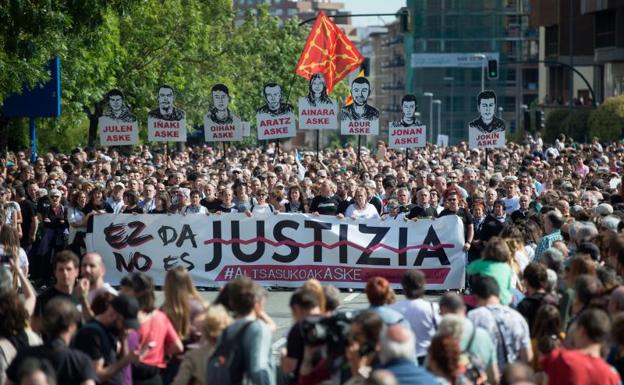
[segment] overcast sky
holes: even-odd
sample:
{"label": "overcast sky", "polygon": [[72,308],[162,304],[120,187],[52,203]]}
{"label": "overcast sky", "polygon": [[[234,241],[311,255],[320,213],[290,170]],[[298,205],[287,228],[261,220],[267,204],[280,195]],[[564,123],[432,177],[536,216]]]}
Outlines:
{"label": "overcast sky", "polygon": [[[345,5],[345,10],[350,11],[354,14],[386,13],[394,13],[406,4],[406,0],[338,0],[339,2],[343,2]],[[392,17],[354,17],[352,20],[352,25],[357,26],[382,25],[395,19]]]}

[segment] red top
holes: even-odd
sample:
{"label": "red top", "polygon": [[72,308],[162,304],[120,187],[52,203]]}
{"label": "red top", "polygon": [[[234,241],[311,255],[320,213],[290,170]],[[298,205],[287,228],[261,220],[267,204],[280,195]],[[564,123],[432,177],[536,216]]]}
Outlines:
{"label": "red top", "polygon": [[140,346],[143,347],[153,341],[156,345],[147,352],[141,361],[144,364],[161,368],[166,368],[165,355],[167,348],[174,344],[179,338],[173,326],[165,313],[159,310],[154,310],[152,317],[141,324],[138,331],[140,340]]}
{"label": "red top", "polygon": [[549,385],[617,385],[621,384],[620,376],[616,370],[600,358],[593,357],[579,350],[570,350],[559,348],[542,358],[540,362],[548,376],[548,381]]}

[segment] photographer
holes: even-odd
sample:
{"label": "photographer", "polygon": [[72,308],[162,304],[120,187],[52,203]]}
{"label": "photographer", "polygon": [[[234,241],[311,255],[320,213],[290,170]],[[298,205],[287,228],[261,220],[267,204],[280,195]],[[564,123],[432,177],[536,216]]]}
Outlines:
{"label": "photographer", "polygon": [[[383,320],[378,314],[370,310],[366,310],[356,316],[351,322],[349,327],[345,327],[348,316],[341,314],[331,318],[327,318],[325,324],[327,328],[327,342],[323,344],[312,344],[308,336],[300,369],[298,385],[327,384],[345,384],[354,385],[363,384],[377,361],[377,356],[379,336],[383,327]],[[341,346],[347,348],[343,351],[339,350]],[[330,320],[336,317],[336,321]],[[350,376],[350,380],[345,381]]]}
{"label": "photographer", "polygon": [[293,293],[290,299],[290,307],[295,323],[289,331],[287,338],[286,353],[282,356],[281,367],[282,371],[288,378],[288,382],[293,384],[297,383],[300,368],[304,353],[304,337],[302,329],[302,321],[307,317],[315,315],[317,316],[321,314],[321,310],[319,304],[319,299],[317,293],[305,288],[301,288]]}

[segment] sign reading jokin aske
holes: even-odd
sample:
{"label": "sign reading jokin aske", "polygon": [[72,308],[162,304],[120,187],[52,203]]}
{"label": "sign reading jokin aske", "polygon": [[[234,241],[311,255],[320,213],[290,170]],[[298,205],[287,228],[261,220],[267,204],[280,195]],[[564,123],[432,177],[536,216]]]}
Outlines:
{"label": "sign reading jokin aske", "polygon": [[158,100],[159,106],[148,113],[148,140],[159,142],[185,142],[187,137],[186,126],[186,117],[185,112],[174,105],[175,95],[173,88],[167,85],[162,85],[158,91]]}
{"label": "sign reading jokin aske", "polygon": [[309,81],[309,94],[305,97],[299,98],[299,129],[332,130],[338,128],[338,104],[327,95],[327,90],[324,76],[319,73],[312,75]]}
{"label": "sign reading jokin aske", "polygon": [[351,95],[353,103],[341,108],[341,135],[379,135],[379,111],[367,103],[370,92],[370,83],[366,77],[356,77],[351,84]]}
{"label": "sign reading jokin aske", "polygon": [[296,136],[295,118],[293,106],[287,103],[282,102],[282,90],[281,86],[275,83],[267,83],[263,89],[263,94],[266,104],[256,110],[256,120],[258,136],[258,140],[269,140],[292,137]]}
{"label": "sign reading jokin aske", "polygon": [[228,88],[222,84],[217,84],[212,87],[211,91],[213,102],[213,107],[204,117],[204,134],[206,142],[213,142],[240,141],[243,137],[243,127],[241,119],[230,111],[229,106],[230,98]]}
{"label": "sign reading jokin aske", "polygon": [[108,106],[98,121],[98,126],[100,137],[100,145],[107,146],[133,145],[138,142],[138,136],[139,128],[138,121],[125,102],[123,93],[117,89],[113,89],[107,93],[106,99]]}
{"label": "sign reading jokin aske", "polygon": [[495,92],[491,90],[484,90],[478,94],[477,101],[477,105],[480,116],[469,123],[468,127],[469,133],[469,146],[472,148],[501,148],[505,147],[506,141],[505,135],[506,131],[506,125],[505,121],[495,116],[497,109],[497,101]]}
{"label": "sign reading jokin aske", "polygon": [[390,148],[411,148],[424,147],[426,144],[426,127],[416,118],[417,104],[417,98],[413,95],[405,95],[401,100],[403,116],[400,120],[389,123],[389,137],[388,142]]}

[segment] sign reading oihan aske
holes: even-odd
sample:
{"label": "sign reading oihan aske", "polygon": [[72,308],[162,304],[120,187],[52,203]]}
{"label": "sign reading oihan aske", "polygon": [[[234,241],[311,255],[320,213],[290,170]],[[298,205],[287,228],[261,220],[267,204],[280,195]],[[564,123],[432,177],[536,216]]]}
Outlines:
{"label": "sign reading oihan aske", "polygon": [[94,231],[87,236],[87,247],[101,254],[106,266],[106,281],[118,285],[121,278],[131,272],[139,271],[148,273],[158,285],[162,285],[167,271],[176,266],[184,266],[189,270],[196,286],[220,286],[240,275],[246,275],[264,285],[298,287],[306,280],[312,278],[341,287],[363,288],[370,277],[384,276],[397,287],[404,272],[415,267],[426,273],[428,289],[458,289],[464,286],[465,264],[463,225],[455,215],[432,220],[407,221],[381,220],[357,221],[326,216],[314,216],[303,214],[285,214],[247,217],[243,214],[201,215],[119,215],[105,214],[94,217]]}

